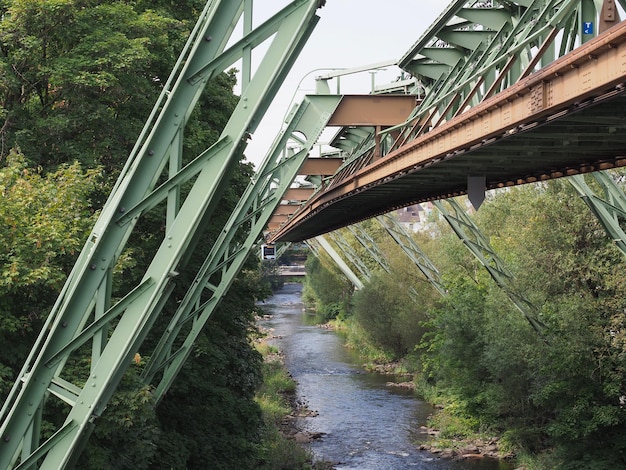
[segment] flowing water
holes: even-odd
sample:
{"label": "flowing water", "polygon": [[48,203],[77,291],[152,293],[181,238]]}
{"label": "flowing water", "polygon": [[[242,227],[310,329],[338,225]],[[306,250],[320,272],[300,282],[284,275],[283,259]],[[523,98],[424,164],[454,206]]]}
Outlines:
{"label": "flowing water", "polygon": [[317,416],[300,419],[299,428],[312,433],[322,433],[321,438],[313,441],[310,447],[316,459],[334,462],[336,469],[383,470],[423,469],[440,470],[502,470],[509,467],[492,460],[458,461],[440,458],[426,451],[417,450],[419,443],[427,441],[428,436],[420,432],[433,408],[416,398],[410,390],[386,386],[393,378],[373,373],[365,373],[354,355],[343,346],[343,339],[335,333],[319,327],[314,317],[304,312],[300,284],[286,284],[284,288],[265,302],[264,309],[273,317],[262,322],[262,326],[273,329],[273,343],[284,353],[286,366],[298,384],[297,391],[299,399],[311,410],[317,412]]}

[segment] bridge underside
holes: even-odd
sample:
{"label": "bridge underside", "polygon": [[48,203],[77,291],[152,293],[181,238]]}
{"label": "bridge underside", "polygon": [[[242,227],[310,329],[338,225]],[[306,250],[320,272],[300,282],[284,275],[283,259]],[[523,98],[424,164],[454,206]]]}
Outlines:
{"label": "bridge underside", "polygon": [[[271,241],[299,241],[308,239],[408,205],[453,197],[471,192],[470,197],[478,192],[618,167],[626,165],[626,22],[621,22],[603,35],[592,40],[541,69],[522,77],[514,84],[473,106],[469,106],[467,91],[459,91],[453,100],[466,101],[453,116],[439,110],[414,115],[399,126],[377,131],[377,141],[394,139],[393,145],[383,157],[366,151],[358,168],[351,167],[353,160],[326,182],[273,237]],[[413,138],[403,138],[407,131],[418,130]]]}
{"label": "bridge underside", "polygon": [[[412,204],[467,194],[468,176],[484,176],[486,190],[534,182],[622,166],[626,165],[626,98],[620,85],[606,95],[569,106],[567,110],[543,118],[541,122],[535,122],[487,139],[467,149],[460,149],[437,158],[400,170],[381,179],[374,179],[364,185],[326,196],[322,193],[304,216],[288,231],[280,236],[279,241],[300,241]],[[369,168],[372,172],[378,161]]]}

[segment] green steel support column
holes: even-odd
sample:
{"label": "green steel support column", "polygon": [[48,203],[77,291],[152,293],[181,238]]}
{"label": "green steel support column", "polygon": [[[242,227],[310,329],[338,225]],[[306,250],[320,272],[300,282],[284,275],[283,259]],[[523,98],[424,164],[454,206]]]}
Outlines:
{"label": "green steel support column", "polygon": [[579,10],[579,22],[578,26],[581,39],[583,43],[588,41],[596,36],[597,36],[598,30],[597,12],[594,0],[581,0],[581,7]]}
{"label": "green steel support column", "polygon": [[[154,383],[157,375],[155,396],[158,402],[172,384],[190,352],[197,335],[216,308],[250,254],[255,252],[267,224],[328,121],[340,101],[341,96],[307,96],[293,114],[286,129],[275,143],[257,173],[253,178],[196,276],[150,359],[142,376],[146,383]],[[296,140],[303,143],[297,152],[285,150]],[[306,141],[302,142],[299,135],[306,135]]]}
{"label": "green steel support column", "polygon": [[[242,88],[245,89],[249,84],[251,80],[252,68],[252,45],[247,45],[243,47],[242,62]],[[244,0],[244,21],[243,28],[246,35],[253,30],[253,0]]]}
{"label": "green steel support column", "polygon": [[311,251],[315,257],[319,258],[320,257],[319,244],[315,242],[315,238],[310,240],[305,240],[304,242],[308,247]]}
{"label": "green steel support column", "polygon": [[447,198],[447,202],[453,211],[448,210],[442,201],[434,201],[436,206],[461,240],[470,251],[487,270],[493,279],[504,292],[537,332],[541,332],[546,327],[538,319],[538,311],[530,301],[522,294],[518,292],[513,283],[513,276],[507,267],[490,245],[487,239],[456,200]]}
{"label": "green steel support column", "polygon": [[[74,293],[87,292],[94,293],[101,285],[101,278],[92,275],[89,283],[85,282],[77,289],[81,277],[85,276],[96,247],[104,251],[101,234],[105,231],[119,202],[120,187],[129,185],[128,180],[131,168],[137,164],[139,154],[150,129],[154,125],[158,111],[163,105],[181,68],[182,57],[176,65],[171,77],[166,84],[157,104],[115,187],[113,192],[93,232],[72,271],[47,321],[43,331],[53,330],[57,331],[60,325],[68,332],[76,331],[82,319],[79,315],[62,322],[60,310],[67,309],[67,301]],[[24,409],[17,413],[11,409],[19,398],[23,404],[25,400],[23,394],[28,393],[29,386],[36,389],[31,391],[29,408],[33,409],[39,406],[45,392],[45,382],[31,386],[29,379],[32,375],[33,362],[42,349],[48,335],[42,334],[33,348],[0,414],[3,420],[2,433],[4,444],[0,450],[1,468],[9,468],[7,447],[17,450],[23,433],[28,425],[28,417],[33,413]],[[203,23],[208,21],[209,12],[207,7],[180,57],[189,56],[191,46],[200,32]],[[72,307],[79,311],[88,310],[92,294],[85,294],[79,305]],[[73,333],[69,333],[60,338],[52,338],[62,344],[70,339]],[[21,421],[11,424],[7,418],[7,413],[12,413],[11,419]],[[125,234],[120,234],[115,242],[124,240]],[[109,252],[113,251],[114,241],[107,246]],[[159,169],[150,168],[153,176]],[[107,261],[107,257],[103,257],[103,262]],[[25,387],[20,386],[22,380]]]}
{"label": "green steel support column", "polygon": [[326,239],[323,235],[321,235],[314,238],[315,242],[321,246],[328,254],[335,263],[348,279],[350,280],[357,290],[363,289],[364,284],[346,263],[332,246]]}
{"label": "green steel support column", "polygon": [[[96,294],[97,295],[95,309],[95,321],[99,321],[104,316],[106,311],[111,307],[112,283],[113,274],[111,266],[110,268],[109,266],[107,274]],[[97,363],[105,346],[109,331],[109,327],[103,327],[99,333],[94,336],[92,350],[92,365]]]}
{"label": "green steel support column", "polygon": [[370,269],[363,261],[346,239],[340,231],[329,232],[330,238],[334,241],[341,253],[359,272],[365,281],[369,281],[372,277],[372,273]]}
{"label": "green steel support column", "polygon": [[[179,173],[182,168],[183,160],[183,142],[182,129],[181,132],[177,133],[172,143],[169,159],[169,179],[174,178]],[[167,206],[166,227],[169,229],[172,225],[178,213],[180,207],[181,197],[181,189],[179,185],[176,185],[169,190],[167,200]]]}
{"label": "green steel support column", "polygon": [[360,244],[365,248],[370,256],[388,273],[391,271],[388,263],[375,240],[366,232],[361,223],[346,227]]}
{"label": "green steel support column", "polygon": [[[557,59],[555,45],[553,41],[547,45],[544,55],[541,58],[540,64],[542,68],[548,65],[552,62]],[[542,44],[547,38],[545,34],[541,39]]]}
{"label": "green steel support column", "polygon": [[575,175],[568,178],[568,180],[579,193],[581,197],[595,215],[604,228],[607,234],[615,243],[618,248],[626,255],[626,235],[619,221],[626,222],[626,196],[623,191],[608,172],[595,172],[591,174],[604,193],[604,197],[597,196],[594,192],[587,184],[583,175]]}
{"label": "green steel support column", "polygon": [[[381,267],[389,274],[391,271],[389,264],[385,258],[377,242],[370,236],[362,225],[359,223],[348,227],[348,229],[359,243],[366,249],[368,253],[378,264]],[[413,286],[410,286],[408,291],[411,298],[415,303],[419,303],[419,295]]]}
{"label": "green steel support column", "polygon": [[[180,261],[188,256],[202,224],[208,222],[246,145],[247,135],[253,132],[316,23],[319,0],[294,1],[253,31],[238,40],[232,37],[244,10],[243,1],[214,1],[208,2],[121,174],[45,325],[0,413],[0,469],[18,468],[31,468],[40,462],[40,469],[59,470],[72,465],[134,356],[138,351],[172,291],[177,273],[185,265]],[[245,47],[256,47],[262,44],[267,47],[249,84],[243,89],[241,98],[218,142],[156,189],[156,182],[167,173],[168,159],[207,81],[242,59]],[[172,191],[193,178],[193,186],[171,222],[162,244],[155,252],[141,282],[129,292],[118,294],[107,310],[94,320],[94,312],[98,291],[106,288],[108,275],[140,217],[161,202],[167,200]],[[30,451],[26,442],[37,443],[44,431],[34,420],[40,407],[59,397],[69,405],[65,422],[35,449]],[[63,377],[63,366],[75,351],[90,342],[102,351],[87,377]],[[94,337],[104,338],[103,330],[114,324],[104,346]]]}
{"label": "green steel support column", "polygon": [[398,243],[405,253],[415,264],[418,268],[437,290],[442,296],[446,296],[447,292],[441,280],[441,275],[435,266],[425,253],[420,248],[411,236],[398,222],[391,214],[385,214],[377,217],[378,222],[384,227],[394,240]]}

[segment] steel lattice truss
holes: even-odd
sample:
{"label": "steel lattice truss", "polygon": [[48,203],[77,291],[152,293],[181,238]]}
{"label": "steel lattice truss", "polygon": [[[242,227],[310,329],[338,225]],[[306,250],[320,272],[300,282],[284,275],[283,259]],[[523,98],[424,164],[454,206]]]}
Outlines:
{"label": "steel lattice truss", "polygon": [[[397,63],[414,79],[413,86],[404,89],[419,96],[421,100],[405,124],[383,131],[383,155],[392,151],[431,131],[451,119],[515,83],[542,67],[563,56],[619,21],[619,12],[613,1],[598,2],[575,0],[499,1],[462,0],[452,2],[431,26]],[[372,162],[374,155],[374,135],[368,132],[355,142],[355,130],[347,130],[353,151],[347,157],[347,162],[334,179],[335,184]],[[618,0],[621,9],[626,9],[626,2]],[[388,90],[396,92],[398,88],[391,86]]]}
{"label": "steel lattice truss", "polygon": [[[157,402],[168,389],[183,364],[198,333],[232,283],[251,250],[258,244],[269,219],[337,104],[336,97],[317,97],[303,102],[255,176],[200,267],[191,286],[175,311],[164,311],[181,271],[189,273],[190,261],[203,230],[208,225],[247,142],[318,20],[319,0],[294,1],[258,27],[252,28],[253,3],[249,0],[208,1],[130,157],[15,384],[1,411],[0,469],[61,469],[73,466],[98,419],[136,354],[149,358],[142,377],[145,384],[154,387]],[[239,61],[243,64],[243,84],[240,100],[217,143],[198,156],[182,156],[185,124],[207,82]],[[116,263],[135,227],[153,208],[164,208],[165,237],[154,253],[141,282],[129,292],[113,292]],[[69,411],[63,424],[47,439],[41,418],[45,408],[61,401]],[[83,377],[69,376],[64,365],[86,347],[91,347],[91,370]],[[146,350],[143,342],[149,332],[162,338],[153,350]],[[161,314],[171,319],[168,327],[162,332],[152,330]],[[257,69],[251,70],[252,52],[263,44]],[[235,33],[238,24],[243,24],[243,33]],[[287,143],[297,150],[286,152]]]}
{"label": "steel lattice truss", "polygon": [[[404,123],[384,130],[352,126],[341,129],[332,144],[342,150],[346,162],[319,192],[319,210],[330,218],[335,200],[324,196],[325,192],[348,186],[354,175],[365,174],[366,169],[386,156],[399,154],[413,142],[444,126],[452,120],[463,118],[463,114],[569,53],[620,21],[619,9],[624,10],[625,2],[603,1],[454,1],[397,63],[412,79],[404,77],[401,83],[379,88],[378,93],[396,93],[401,90],[418,96],[418,104]],[[536,330],[541,330],[537,309],[514,288],[513,278],[499,258],[486,243],[476,243],[485,238],[459,207],[454,205],[456,216],[438,205],[459,236],[482,263]],[[613,237],[620,231],[616,214],[621,214],[622,205],[617,206],[615,196],[611,204],[598,202],[587,193],[583,195]],[[385,181],[403,177],[401,172],[381,182],[381,189],[369,198],[359,199],[361,208],[379,194],[382,199],[391,191],[411,193],[411,183],[384,188]],[[479,192],[485,192],[484,177],[471,175],[471,164],[466,160],[456,169],[467,176],[467,191],[471,196],[473,182],[481,186]],[[349,191],[338,193],[337,221],[327,223],[329,228],[342,227],[341,213],[345,215]],[[310,230],[296,226],[293,237],[287,227],[277,238],[284,234],[293,239],[320,231]],[[568,137],[548,133],[537,137],[537,141]],[[446,178],[446,171],[453,167],[449,166],[433,172],[434,178]],[[503,155],[497,159],[498,165],[506,165],[506,148]],[[376,208],[367,212],[366,219],[378,213]],[[354,193],[369,190],[367,185]],[[412,202],[407,195],[404,206]],[[357,216],[348,223],[364,219]],[[582,187],[581,175],[578,180],[578,188]],[[537,100],[545,99],[538,93]]]}
{"label": "steel lattice truss", "polygon": [[[483,190],[620,166],[626,164],[620,153],[623,146],[623,72],[614,69],[615,81],[597,84],[597,89],[586,97],[581,85],[587,78],[571,73],[571,82],[557,81],[565,69],[586,69],[593,81],[605,74],[602,68],[594,72],[592,64],[599,50],[622,48],[626,33],[620,18],[625,8],[624,0],[494,1],[454,1],[398,62],[405,74],[399,82],[375,90],[379,94],[404,92],[416,97],[418,103],[404,122],[385,128],[344,126],[330,143],[340,149],[345,163],[308,203],[306,208],[273,236],[274,240],[293,241],[310,237],[412,204],[466,194],[473,183]],[[582,96],[571,103],[561,98],[570,94]],[[621,56],[609,60],[612,64],[621,61]],[[595,149],[594,156],[587,152],[587,147]],[[578,83],[577,91],[568,89]],[[592,147],[599,139],[602,145]]]}
{"label": "steel lattice truss", "polygon": [[601,189],[601,196],[586,183],[584,175],[573,175],[568,180],[586,203],[602,225],[605,231],[621,252],[626,255],[626,233],[623,228],[626,224],[626,196],[623,189],[609,172],[593,172],[589,178],[595,180],[596,185]]}

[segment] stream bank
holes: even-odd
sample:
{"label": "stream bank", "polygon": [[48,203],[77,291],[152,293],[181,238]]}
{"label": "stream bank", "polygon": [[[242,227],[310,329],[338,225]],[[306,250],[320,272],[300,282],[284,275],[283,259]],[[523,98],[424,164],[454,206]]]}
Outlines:
{"label": "stream bank", "polygon": [[[264,304],[263,309],[270,315],[259,321],[261,326],[271,332],[270,340],[281,352],[285,366],[297,383],[296,393],[293,398],[294,412],[286,418],[285,429],[296,440],[309,448],[317,461],[332,462],[335,469],[378,469],[401,470],[408,468],[470,470],[503,470],[511,467],[495,459],[480,456],[481,446],[473,444],[460,450],[439,451],[430,447],[434,431],[427,429],[428,417],[436,410],[430,405],[418,399],[410,388],[404,385],[406,378],[365,371],[358,357],[344,347],[342,338],[330,329],[320,327],[311,315],[305,314],[300,297],[301,285],[287,284]],[[486,443],[484,449],[493,449],[495,442]]]}

